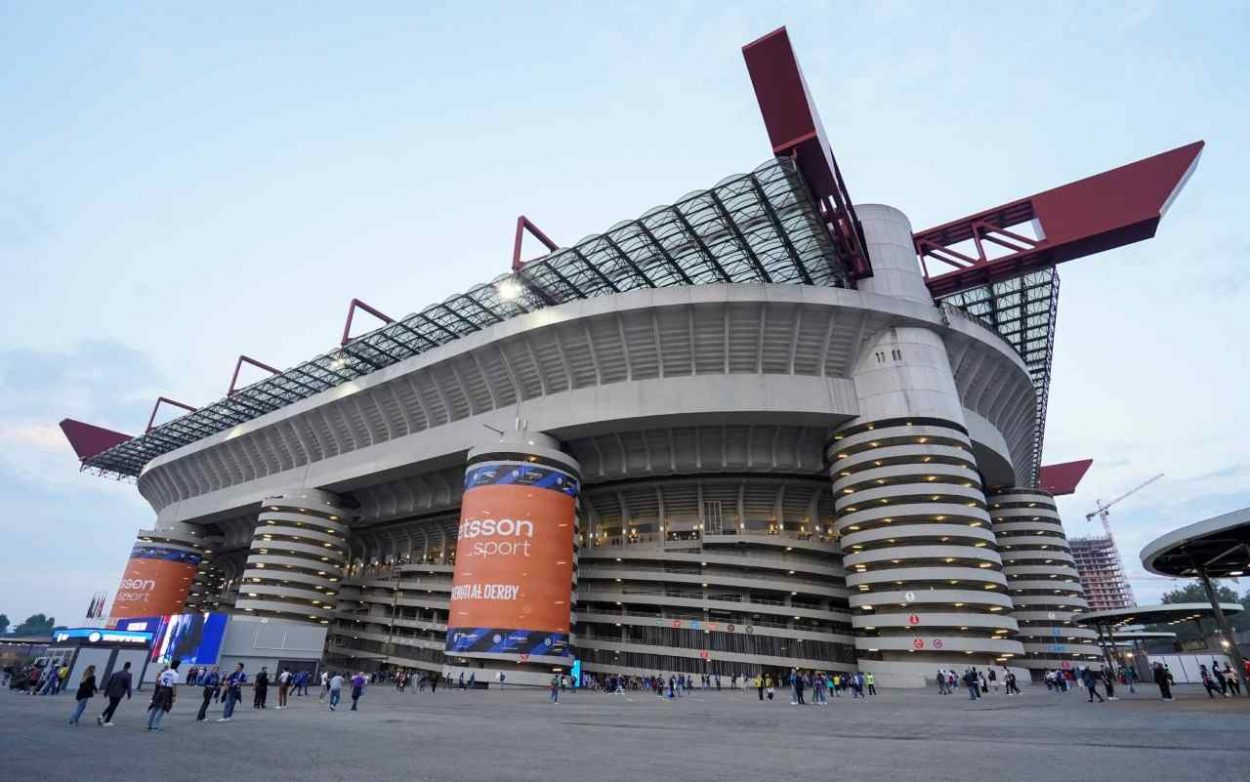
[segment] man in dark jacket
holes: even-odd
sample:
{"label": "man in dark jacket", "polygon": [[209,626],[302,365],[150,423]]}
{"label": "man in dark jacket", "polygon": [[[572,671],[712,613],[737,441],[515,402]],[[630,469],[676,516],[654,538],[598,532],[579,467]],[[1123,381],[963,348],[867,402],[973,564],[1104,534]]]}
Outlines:
{"label": "man in dark jacket", "polygon": [[269,680],[267,667],[263,667],[257,675],[254,682],[254,698],[253,709],[266,709],[267,691]]}
{"label": "man in dark jacket", "polygon": [[132,677],[130,672],[131,662],[125,662],[122,669],[111,674],[104,687],[104,693],[108,700],[108,704],[101,716],[97,717],[97,725],[113,727],[112,718],[123,696],[130,700],[132,696]]}
{"label": "man in dark jacket", "polygon": [[209,706],[218,692],[220,681],[220,676],[215,668],[203,675],[201,682],[203,688],[202,693],[203,698],[202,703],[197,715],[197,721],[204,721],[206,718],[206,713]]}

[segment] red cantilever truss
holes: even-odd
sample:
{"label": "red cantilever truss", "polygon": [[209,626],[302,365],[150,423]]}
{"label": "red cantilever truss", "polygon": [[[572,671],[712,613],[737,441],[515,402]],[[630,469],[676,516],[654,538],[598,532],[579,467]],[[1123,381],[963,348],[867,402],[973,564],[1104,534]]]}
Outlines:
{"label": "red cantilever truss", "polygon": [[[927,284],[936,298],[974,287],[1012,278],[1064,262],[1154,237],[1159,221],[1196,166],[1205,142],[1200,141],[914,234],[915,247],[924,268]],[[954,269],[931,274],[929,261],[936,260]],[[1035,236],[1026,236],[1019,227],[1031,223]]]}
{"label": "red cantilever truss", "polygon": [[64,419],[58,424],[80,460],[84,461],[115,446],[132,439],[132,435],[125,434],[101,427],[70,419]]}
{"label": "red cantilever truss", "polygon": [[775,155],[793,157],[812,196],[821,209],[843,262],[853,280],[871,276],[872,270],[861,228],[814,103],[808,91],[784,26],[743,47],[743,53],[759,106]]}
{"label": "red cantilever truss", "polygon": [[1037,483],[1038,487],[1056,496],[1068,495],[1073,494],[1082,479],[1092,464],[1092,458],[1075,461],[1041,466],[1038,472]]}

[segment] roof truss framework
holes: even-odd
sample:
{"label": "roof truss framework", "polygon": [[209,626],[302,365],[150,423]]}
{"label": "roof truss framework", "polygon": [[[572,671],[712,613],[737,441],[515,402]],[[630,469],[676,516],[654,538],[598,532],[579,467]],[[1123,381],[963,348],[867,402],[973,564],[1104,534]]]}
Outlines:
{"label": "roof truss framework", "polygon": [[[84,467],[121,476],[135,476],[154,458],[526,312],[574,300],[645,288],[724,282],[766,282],[846,287],[845,266],[791,158],[776,158],[747,174],[726,178],[710,190],[693,192],[672,205],[657,207],[639,217],[522,266],[515,276],[506,275],[364,334],[327,353],[235,391],[233,395],[191,412],[85,460]],[[501,298],[499,283],[515,277],[523,283],[516,298]]]}
{"label": "roof truss framework", "polygon": [[1044,431],[1053,358],[1054,339],[1059,289],[1059,276],[1052,267],[1019,277],[973,288],[939,299],[939,303],[948,304],[964,311],[994,330],[1018,352],[1027,367],[1036,390],[1036,431],[1031,475],[1026,477],[1028,485],[1032,485],[1041,466]]}

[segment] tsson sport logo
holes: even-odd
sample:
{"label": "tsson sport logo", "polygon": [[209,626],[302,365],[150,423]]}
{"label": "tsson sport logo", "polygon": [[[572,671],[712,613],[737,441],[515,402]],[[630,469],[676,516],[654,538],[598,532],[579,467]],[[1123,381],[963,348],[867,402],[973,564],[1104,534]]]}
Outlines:
{"label": "tsson sport logo", "polygon": [[[461,523],[458,534],[458,541],[470,543],[468,550],[469,556],[480,557],[520,555],[530,557],[531,540],[534,536],[534,523],[529,519],[503,519],[476,519],[466,520]],[[473,540],[477,538],[493,538],[490,540]]]}
{"label": "tsson sport logo", "polygon": [[151,593],[156,587],[156,583],[153,579],[130,578],[123,578],[119,585],[119,590],[116,597],[116,601],[137,602],[146,601]]}

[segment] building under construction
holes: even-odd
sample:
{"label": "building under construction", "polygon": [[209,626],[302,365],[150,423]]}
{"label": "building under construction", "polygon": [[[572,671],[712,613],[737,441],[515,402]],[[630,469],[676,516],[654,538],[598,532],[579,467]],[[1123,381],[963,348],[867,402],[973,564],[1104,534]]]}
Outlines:
{"label": "building under construction", "polygon": [[1131,607],[1136,604],[1113,538],[1105,536],[1091,536],[1080,538],[1070,538],[1068,542],[1085,593],[1085,597],[1092,611],[1108,610]]}

